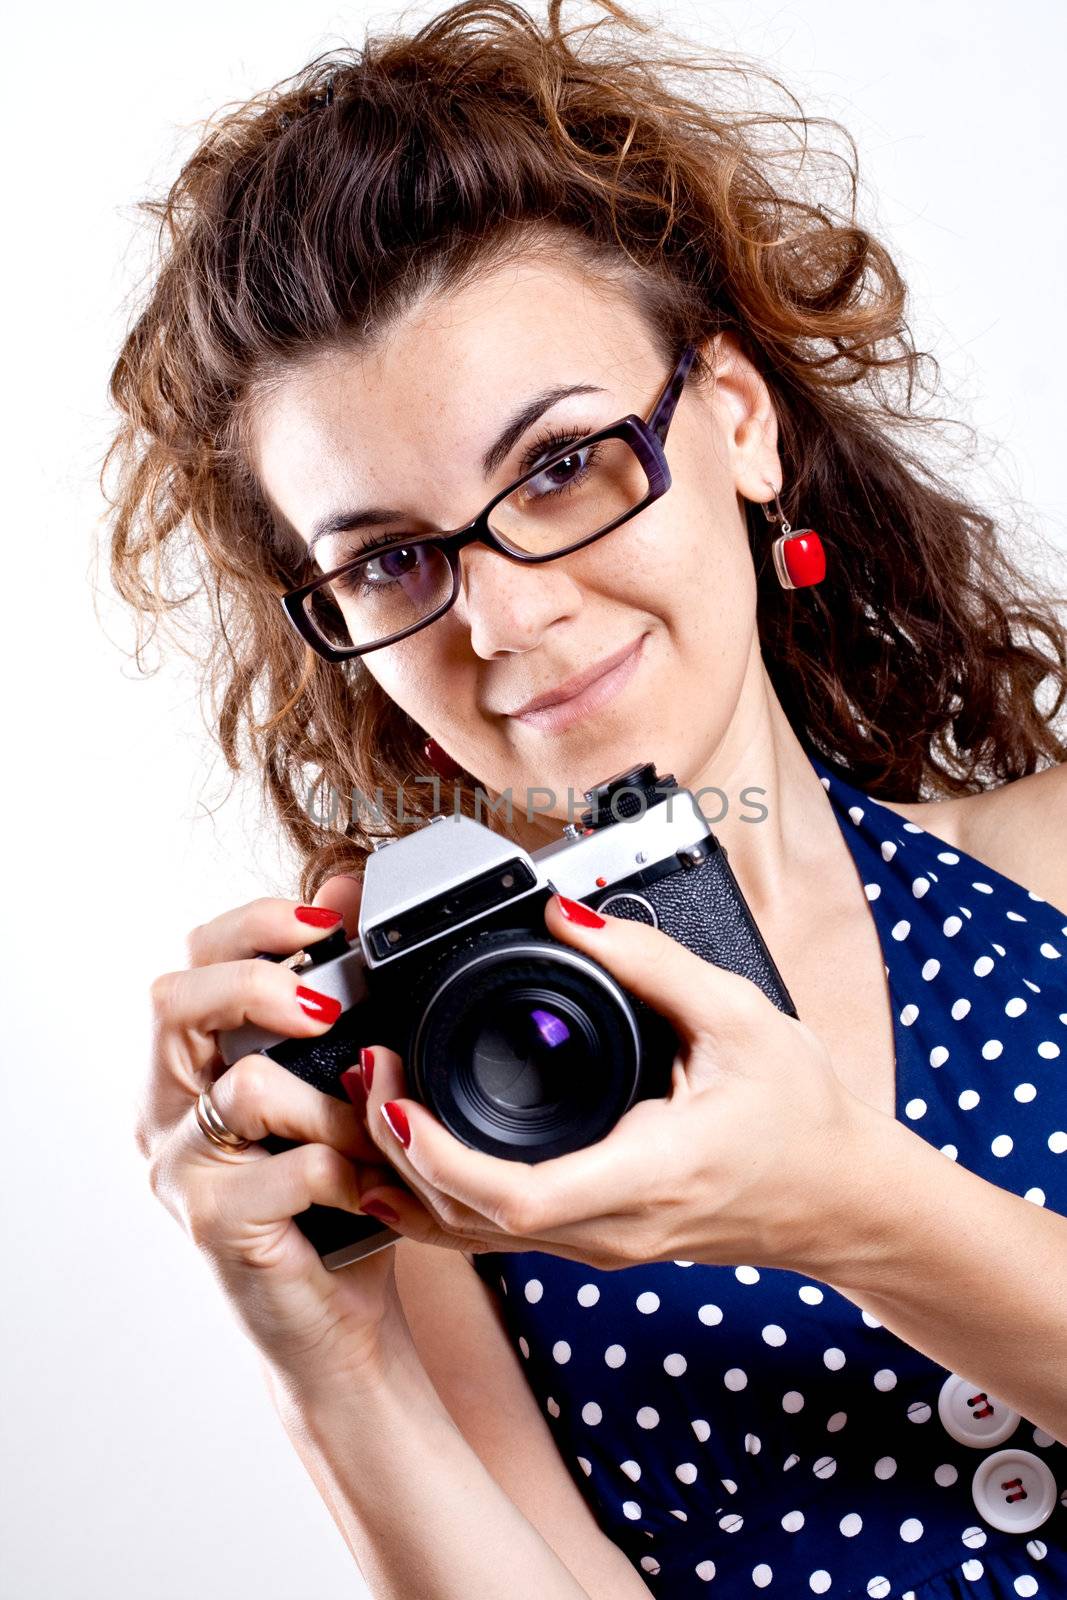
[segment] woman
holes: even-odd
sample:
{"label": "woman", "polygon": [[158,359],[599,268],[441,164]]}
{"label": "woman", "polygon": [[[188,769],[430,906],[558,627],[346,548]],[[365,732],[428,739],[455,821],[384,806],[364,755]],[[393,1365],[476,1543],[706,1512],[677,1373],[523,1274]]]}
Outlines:
{"label": "woman", "polygon": [[[1054,725],[1067,691],[1063,622],[1008,559],[997,528],[908,447],[921,364],[904,322],[905,291],[886,249],[789,169],[790,117],[727,110],[733,63],[649,61],[653,39],[613,4],[617,32],[571,42],[553,5],[544,30],[513,4],[464,4],[418,31],[320,62],[212,127],[159,210],[165,249],[146,304],[119,358],[113,572],[125,597],[157,617],[174,600],[167,579],[192,554],[212,593],[219,741],[235,770],[249,751],[302,865],[302,900],[262,899],[208,919],[189,936],[189,967],[156,980],[157,1039],[137,1134],[156,1192],[204,1252],[252,1341],[288,1430],[375,1595],[536,1597],[782,1593],[931,1596],[1057,1594],[1067,1586],[1067,1219],[1067,903],[1065,746]],[[416,826],[433,811],[427,766],[461,798],[553,791],[552,813],[519,807],[492,823],[531,849],[559,836],[567,796],[648,759],[703,801],[799,1016],[655,929],[553,898],[545,925],[671,1019],[682,1041],[667,1097],[638,1101],[600,1142],[545,1164],[501,1161],[458,1143],[407,1091],[404,1060],[374,1041],[341,1077],[351,1104],[254,1055],[223,1070],[216,1035],[245,1021],[300,1039],[325,1034],[338,1009],[265,951],[286,955],[355,922],[371,824],[349,795],[398,792]],[[313,1202],[380,1216],[402,1240],[331,1274],[290,1219]],[[610,523],[587,510],[609,446],[620,449]],[[493,536],[433,544],[490,505]],[[335,827],[311,801],[341,802]]]}

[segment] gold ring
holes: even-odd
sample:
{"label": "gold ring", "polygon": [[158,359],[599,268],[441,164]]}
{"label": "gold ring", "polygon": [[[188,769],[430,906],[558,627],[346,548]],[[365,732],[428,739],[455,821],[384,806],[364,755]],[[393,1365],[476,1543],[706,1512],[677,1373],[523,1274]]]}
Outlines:
{"label": "gold ring", "polygon": [[239,1150],[247,1148],[252,1141],[234,1133],[225,1125],[214,1106],[209,1090],[203,1090],[196,1100],[196,1118],[205,1136],[222,1149]]}

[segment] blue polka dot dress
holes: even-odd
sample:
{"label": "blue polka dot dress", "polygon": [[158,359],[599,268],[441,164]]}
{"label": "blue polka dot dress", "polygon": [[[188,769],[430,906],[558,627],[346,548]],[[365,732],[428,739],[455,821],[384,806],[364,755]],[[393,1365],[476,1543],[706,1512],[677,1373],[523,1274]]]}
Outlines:
{"label": "blue polka dot dress", "polygon": [[[1067,1596],[1067,1447],[901,1340],[832,1288],[788,1270],[669,1261],[607,1272],[541,1252],[476,1255],[475,1266],[501,1302],[507,1328],[564,1461],[606,1535],[624,1551],[653,1595],[669,1600],[769,1593],[939,1600],[1014,1600],[1020,1596]],[[894,1013],[897,1118],[953,1160],[1032,1203],[1067,1213],[1067,913],[861,793],[812,758],[859,871],[880,938]]]}

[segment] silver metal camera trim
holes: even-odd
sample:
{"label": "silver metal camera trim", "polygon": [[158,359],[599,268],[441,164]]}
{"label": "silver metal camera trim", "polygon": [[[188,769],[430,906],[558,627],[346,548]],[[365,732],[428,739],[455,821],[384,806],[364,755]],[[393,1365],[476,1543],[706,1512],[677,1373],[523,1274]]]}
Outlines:
{"label": "silver metal camera trim", "polygon": [[633,1097],[640,1075],[640,1033],[626,993],[613,977],[581,953],[561,945],[557,947],[540,942],[520,942],[472,954],[471,960],[444,979],[423,1009],[411,1047],[411,1059],[417,1059],[426,1029],[426,1021],[440,997],[461,977],[468,978],[474,969],[520,958],[559,963],[573,967],[594,980],[617,1002],[630,1034],[634,1052],[634,1076],[626,1106],[633,1104]]}

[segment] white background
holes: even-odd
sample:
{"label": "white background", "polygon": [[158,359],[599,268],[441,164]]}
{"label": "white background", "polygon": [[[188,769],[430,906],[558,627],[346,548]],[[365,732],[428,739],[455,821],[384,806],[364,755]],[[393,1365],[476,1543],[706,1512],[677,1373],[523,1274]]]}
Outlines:
{"label": "white background", "polygon": [[[309,56],[395,15],[386,8],[328,11],[280,0],[189,0],[169,9],[113,0],[26,8],[6,27],[4,89],[4,495],[6,731],[4,956],[5,989],[4,1308],[0,1352],[6,1389],[0,1572],[2,1600],[221,1600],[254,1593],[264,1600],[364,1594],[354,1565],[261,1389],[256,1362],[191,1245],[149,1193],[132,1138],[132,1105],[145,1064],[148,981],[180,963],[185,929],[261,892],[295,894],[295,876],[258,819],[253,786],[220,807],[228,782],[198,715],[194,683],[175,665],[142,682],[122,652],[131,635],[100,577],[100,618],[94,615],[89,558],[100,505],[94,479],[109,432],[105,383],[128,316],[143,254],[133,203],[171,179],[201,117],[296,70]],[[634,5],[710,46],[737,47],[773,67],[800,95],[806,110],[840,117],[859,141],[865,219],[885,233],[913,289],[916,339],[940,359],[951,399],[941,409],[976,423],[1001,493],[1020,495],[1060,553],[1067,551],[1063,497],[1064,241],[1063,8],[1048,0],[895,0],[891,8],[840,1]]]}

